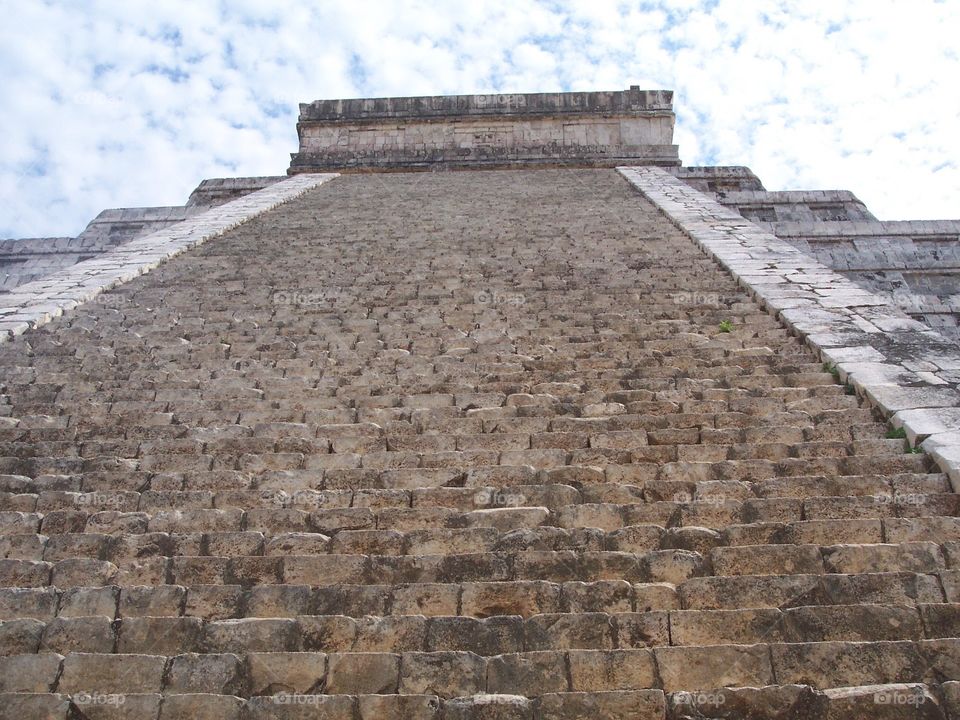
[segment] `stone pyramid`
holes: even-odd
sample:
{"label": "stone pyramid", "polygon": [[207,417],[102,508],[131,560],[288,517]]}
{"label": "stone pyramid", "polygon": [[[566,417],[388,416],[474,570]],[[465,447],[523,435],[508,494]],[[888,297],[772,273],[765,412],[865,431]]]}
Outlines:
{"label": "stone pyramid", "polygon": [[304,105],[292,176],[227,192],[181,219],[10,290],[0,328],[0,719],[266,720],[588,720],[960,718],[960,544],[958,350],[955,343],[771,232],[720,201],[723,191],[758,194],[749,171],[677,167],[668,93],[626,93],[345,101]]}

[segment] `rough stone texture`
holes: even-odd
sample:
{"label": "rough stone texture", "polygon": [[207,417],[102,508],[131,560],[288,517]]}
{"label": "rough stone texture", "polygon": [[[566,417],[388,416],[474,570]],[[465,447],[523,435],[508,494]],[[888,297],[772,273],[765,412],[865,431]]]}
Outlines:
{"label": "rough stone texture", "polygon": [[[754,302],[743,287],[612,169],[356,174],[305,191],[106,293],[124,297],[121,307],[90,301],[0,346],[0,717],[278,718],[620,718],[943,717],[959,695],[952,683],[960,667],[960,506],[945,474],[894,436],[861,396],[853,395],[785,325]],[[917,408],[906,391],[901,417],[916,438],[942,441],[954,428],[953,408]],[[862,362],[840,372],[876,379],[891,399],[905,372]],[[760,242],[742,218],[736,232]]]}

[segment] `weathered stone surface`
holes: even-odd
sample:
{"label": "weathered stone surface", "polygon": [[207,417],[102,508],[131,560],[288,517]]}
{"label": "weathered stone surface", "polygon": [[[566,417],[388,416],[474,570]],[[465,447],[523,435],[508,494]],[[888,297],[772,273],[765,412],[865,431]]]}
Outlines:
{"label": "weathered stone surface", "polygon": [[76,693],[71,696],[72,704],[82,712],[84,716],[93,720],[126,720],[130,718],[157,718],[160,711],[162,696],[154,693],[124,694]]}
{"label": "weathered stone surface", "polygon": [[614,691],[606,692],[546,694],[540,698],[539,714],[545,720],[559,720],[572,717],[597,718],[635,718],[639,720],[653,720],[665,717],[666,703],[663,692],[659,690],[637,690],[635,691]]}
{"label": "weathered stone surface", "polygon": [[332,653],[327,657],[328,667],[326,691],[332,694],[388,694],[397,692],[399,680],[399,656],[387,653]]}
{"label": "weathered stone surface", "polygon": [[652,687],[657,684],[653,654],[648,650],[642,649],[601,651],[593,650],[573,650],[569,652],[570,674],[573,691],[580,692],[613,691]]}
{"label": "weathered stone surface", "polygon": [[107,653],[113,652],[116,638],[110,617],[94,617],[59,617],[48,623],[44,631],[42,641],[45,649],[64,654],[74,652]]}
{"label": "weathered stone surface", "polygon": [[252,697],[247,701],[243,717],[247,717],[266,720],[348,720],[354,717],[355,698],[347,695],[290,695],[284,696]]}
{"label": "weathered stone surface", "polygon": [[475,694],[483,691],[486,685],[486,674],[487,664],[484,658],[468,652],[433,652],[429,653],[404,653],[401,659],[400,694],[436,695],[445,698],[449,698]]}
{"label": "weathered stone surface", "polygon": [[884,683],[896,683],[926,676],[926,666],[920,653],[913,644],[905,642],[865,643],[833,642],[775,645],[771,647],[774,667],[779,681],[785,683],[807,684],[822,688],[854,686],[871,684],[872,679],[882,679]]}
{"label": "weathered stone surface", "polygon": [[64,658],[57,690],[62,693],[72,693],[81,692],[111,694],[140,693],[160,693],[166,658],[158,655],[123,655],[72,653]]}
{"label": "weathered stone surface", "polygon": [[120,627],[116,650],[125,653],[160,653],[172,655],[184,652],[195,652],[199,650],[202,633],[202,622],[201,618],[181,617],[133,617],[124,619]]}
{"label": "weathered stone surface", "polygon": [[534,717],[534,704],[527,698],[519,695],[499,694],[482,694],[469,697],[455,698],[444,703],[444,716],[456,720],[528,720]]}
{"label": "weathered stone surface", "polygon": [[828,689],[824,693],[828,702],[826,717],[833,719],[855,717],[859,715],[884,720],[897,720],[904,718],[940,719],[946,717],[939,701],[929,688],[921,684],[887,684],[857,687]]}
{"label": "weathered stone surface", "polygon": [[52,691],[56,683],[63,659],[61,655],[48,653],[44,654],[24,654],[0,657],[0,692],[9,693],[43,693]]}
{"label": "weathered stone surface", "polygon": [[853,641],[870,641],[908,639],[920,639],[924,634],[919,614],[914,608],[865,604],[861,605],[792,608],[784,610],[782,618],[783,640],[789,642],[844,640]]}
{"label": "weathered stone surface", "polygon": [[440,717],[441,707],[441,702],[438,697],[430,695],[366,695],[358,698],[358,707],[361,720],[377,720],[381,718],[409,718],[409,720],[435,720]]}
{"label": "weathered stone surface", "polygon": [[160,720],[173,720],[188,717],[198,720],[239,720],[242,716],[244,701],[240,698],[226,695],[212,694],[168,694],[164,696],[160,712]]}
{"label": "weathered stone surface", "polygon": [[[0,653],[8,681],[35,699],[9,701],[22,717],[67,712],[52,693],[91,696],[68,712],[89,717],[333,718],[760,717],[902,716],[905,702],[875,703],[868,689],[879,684],[925,685],[920,715],[950,707],[960,666],[960,502],[938,465],[956,441],[945,412],[917,454],[868,405],[884,393],[848,394],[872,386],[955,387],[957,370],[941,342],[800,253],[783,252],[755,226],[667,183],[645,200],[611,171],[572,169],[500,172],[356,174],[342,177],[197,247],[192,236],[167,238],[189,252],[105,294],[118,303],[88,302],[0,344]],[[680,172],[713,188],[754,182],[743,172]],[[205,238],[246,217],[245,209],[224,205],[201,226]],[[701,252],[713,246],[723,266]]]}
{"label": "weathered stone surface", "polygon": [[239,695],[243,693],[245,680],[242,662],[238,656],[229,654],[184,654],[173,658],[165,683],[165,689],[178,693],[201,693],[231,695]]}
{"label": "weathered stone surface", "polygon": [[542,614],[529,619],[524,624],[525,636],[527,648],[531,650],[564,649],[575,648],[611,649],[613,645],[613,625],[608,615],[601,613],[583,613],[579,614]]}
{"label": "weathered stone surface", "polygon": [[[755,687],[773,684],[773,674],[766,645],[728,645],[724,646],[678,647],[656,648],[654,651],[665,691],[708,689],[727,686],[750,686]],[[778,675],[778,682],[791,682]]]}
{"label": "weathered stone surface", "polygon": [[0,656],[18,655],[37,652],[44,632],[45,625],[38,620],[30,618],[22,618],[17,620],[0,621]]}
{"label": "weathered stone surface", "polygon": [[464,650],[486,656],[490,656],[506,652],[518,652],[524,650],[525,640],[525,627],[521,618],[513,616],[498,616],[482,620],[459,617],[440,617],[431,619],[427,625],[426,649],[433,651],[448,649]]}
{"label": "weathered stone surface", "polygon": [[564,653],[545,651],[502,655],[489,659],[487,674],[487,689],[489,693],[512,695],[538,695],[551,692],[563,692],[569,689],[566,677],[563,671],[565,662]]}
{"label": "weathered stone surface", "polygon": [[756,688],[747,687],[694,691],[678,691],[670,694],[671,717],[682,718],[707,717],[729,719],[755,717],[759,718],[824,717],[828,703],[824,696],[808,686],[796,685],[782,685]]}
{"label": "weathered stone surface", "polygon": [[0,696],[0,719],[5,720],[21,720],[28,717],[33,717],[54,720],[62,720],[67,718],[70,707],[70,697],[62,694],[42,693],[37,694],[29,693],[11,693]]}
{"label": "weathered stone surface", "polygon": [[313,694],[321,688],[325,678],[326,668],[326,656],[321,653],[301,653],[268,652],[247,654],[246,662],[251,694],[258,695],[270,695],[280,693],[297,693],[307,695]]}
{"label": "weathered stone surface", "polygon": [[517,584],[485,583],[464,583],[461,602],[464,614],[479,617],[486,617],[492,615],[520,615],[525,617],[545,612],[558,612],[560,608],[560,588],[545,582],[529,581]]}
{"label": "weathered stone surface", "polygon": [[61,596],[58,617],[78,617],[101,616],[113,619],[117,613],[118,588],[113,586],[105,587],[89,587],[69,588]]}
{"label": "weathered stone surface", "polygon": [[731,644],[749,644],[755,642],[774,642],[782,640],[781,625],[781,611],[766,608],[738,610],[709,610],[671,611],[670,617],[671,644],[685,646]]}

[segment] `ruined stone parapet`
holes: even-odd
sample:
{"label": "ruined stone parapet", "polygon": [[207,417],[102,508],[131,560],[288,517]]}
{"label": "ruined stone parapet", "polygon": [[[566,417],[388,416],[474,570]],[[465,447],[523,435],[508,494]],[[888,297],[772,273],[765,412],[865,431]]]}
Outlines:
{"label": "ruined stone parapet", "polygon": [[213,178],[203,180],[192,192],[186,204],[187,207],[212,207],[238,198],[250,193],[261,189],[284,179],[284,176],[259,176],[257,177],[225,178]]}
{"label": "ruined stone parapet", "polygon": [[91,221],[77,239],[92,248],[102,251],[184,220],[191,214],[200,211],[200,208],[189,210],[182,206],[162,206],[158,207],[117,208],[104,210]]}
{"label": "ruined stone parapet", "polygon": [[77,238],[65,237],[42,237],[44,238],[0,239],[0,294],[7,292],[24,283],[32,281],[61,268],[77,262],[78,255],[73,251],[80,247]]}
{"label": "ruined stone parapet", "polygon": [[873,221],[877,220],[852,192],[840,190],[818,191],[737,191],[717,193],[719,203],[735,207],[743,217],[759,223],[816,223],[840,221]]}
{"label": "ruined stone parapet", "polygon": [[191,194],[185,206],[140,207],[107,209],[99,213],[78,236],[12,239],[0,239],[0,295],[11,292],[23,285],[37,281],[125,244],[183,221],[208,209],[245,196],[283,180],[286,176],[266,176],[262,177],[216,178],[203,180]]}
{"label": "ruined stone parapet", "polygon": [[741,166],[692,166],[668,168],[670,173],[694,188],[703,192],[720,193],[735,191],[766,191],[760,179],[747,167]]}
{"label": "ruined stone parapet", "polygon": [[326,170],[425,169],[530,166],[611,166],[628,161],[633,164],[679,165],[677,146],[673,145],[674,116],[671,90],[642,91],[636,85],[625,91],[474,95],[326,100],[301,105],[298,125],[299,151],[293,155],[288,174]]}

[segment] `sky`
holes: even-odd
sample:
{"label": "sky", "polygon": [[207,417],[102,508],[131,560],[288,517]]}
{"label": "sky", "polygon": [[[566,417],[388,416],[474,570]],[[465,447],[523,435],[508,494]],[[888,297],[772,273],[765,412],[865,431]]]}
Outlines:
{"label": "sky", "polygon": [[770,189],[849,189],[881,219],[960,219],[960,2],[865,0],[707,0],[664,0],[656,2],[509,0],[335,0],[310,3],[289,0],[85,1],[0,0],[0,237],[74,236],[103,208],[182,204],[202,178],[284,174],[296,145],[298,103],[327,98],[626,89],[631,85],[675,90],[676,141],[684,165],[748,165]]}

